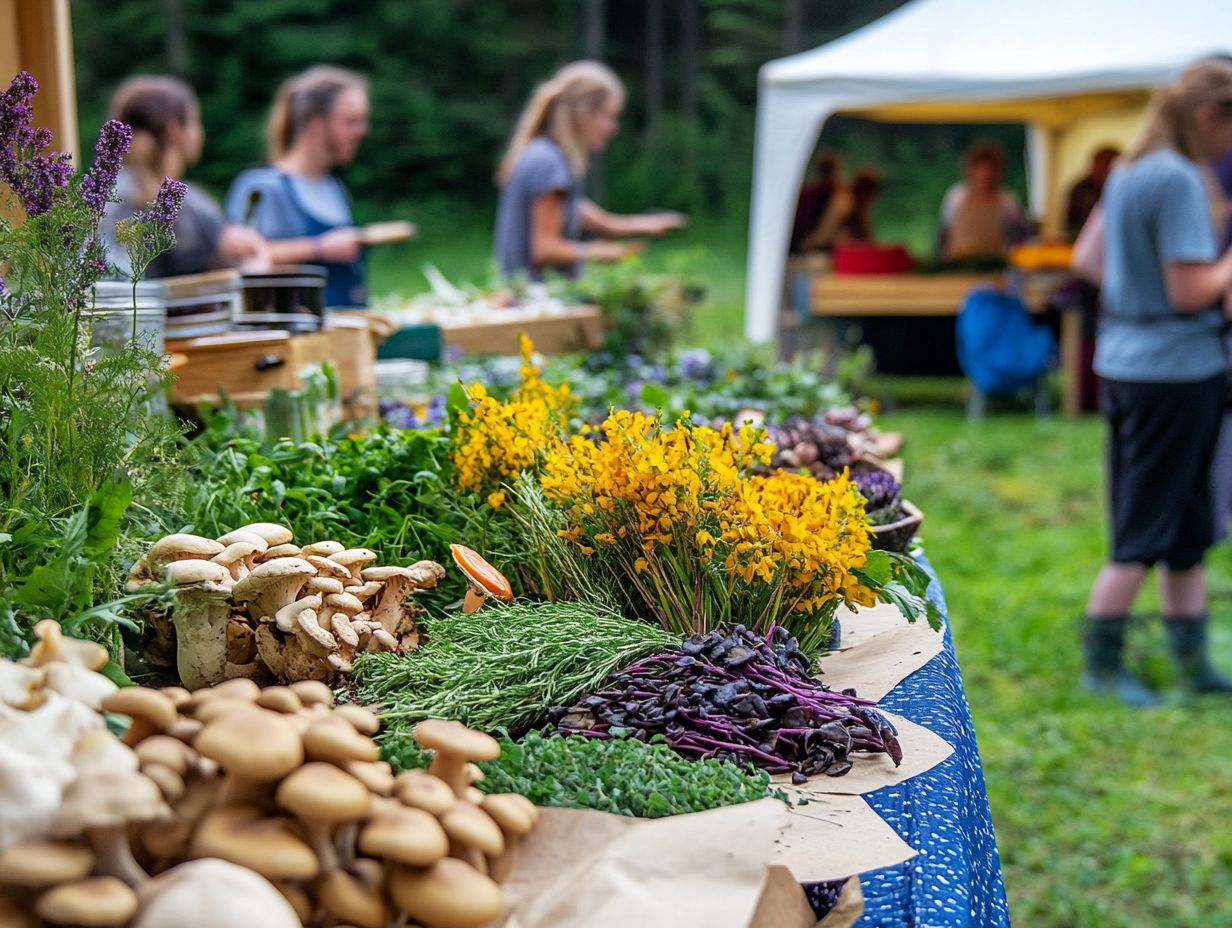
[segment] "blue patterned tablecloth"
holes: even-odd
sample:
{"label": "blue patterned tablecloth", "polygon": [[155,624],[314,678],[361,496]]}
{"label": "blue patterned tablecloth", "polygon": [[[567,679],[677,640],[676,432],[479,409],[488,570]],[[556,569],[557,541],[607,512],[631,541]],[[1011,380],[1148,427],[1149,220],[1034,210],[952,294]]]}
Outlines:
{"label": "blue patterned tablecloth", "polygon": [[861,875],[866,911],[856,928],[995,928],[1010,925],[1007,900],[975,732],[955,652],[942,590],[935,577],[929,594],[946,615],[943,652],[899,684],[880,702],[883,707],[935,732],[954,747],[954,753],[935,768],[901,784],[866,794],[865,799],[919,855],[906,863]]}

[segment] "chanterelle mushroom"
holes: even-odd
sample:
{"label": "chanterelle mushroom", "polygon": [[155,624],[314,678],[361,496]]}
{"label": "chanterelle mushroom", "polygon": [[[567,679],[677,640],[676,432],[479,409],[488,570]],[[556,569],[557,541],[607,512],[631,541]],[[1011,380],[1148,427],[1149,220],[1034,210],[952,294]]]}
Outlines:
{"label": "chanterelle mushroom", "polygon": [[456,543],[449,546],[455,563],[468,581],[468,590],[464,603],[463,612],[472,613],[482,607],[489,595],[506,602],[512,601],[514,597],[512,589],[505,576],[471,548]]}
{"label": "chanterelle mushroom", "polygon": [[237,602],[248,602],[250,614],[254,620],[275,616],[282,607],[295,600],[308,578],[315,575],[317,571],[310,563],[299,558],[279,558],[259,564],[242,580],[236,583],[232,591],[232,598]]}

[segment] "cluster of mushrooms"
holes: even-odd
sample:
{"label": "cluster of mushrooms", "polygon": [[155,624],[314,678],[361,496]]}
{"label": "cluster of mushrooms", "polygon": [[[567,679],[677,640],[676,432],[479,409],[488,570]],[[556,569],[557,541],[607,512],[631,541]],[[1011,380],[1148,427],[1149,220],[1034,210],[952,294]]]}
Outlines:
{"label": "cluster of mushrooms", "polygon": [[[538,820],[535,806],[516,794],[485,795],[472,785],[483,777],[473,762],[499,756],[499,743],[456,722],[427,721],[416,728],[415,741],[435,752],[431,768],[398,774],[378,760],[376,715],[356,705],[333,706],[330,688],[315,680],[262,689],[250,679],[235,679],[191,693],[182,687],[119,689],[94,671],[107,659],[103,648],[62,638],[55,623],[44,623],[43,640],[24,664],[4,664],[1,731],[18,712],[31,716],[27,735],[11,742],[19,750],[34,743],[34,729],[47,722],[45,706],[70,699],[45,689],[48,677],[89,675],[102,680],[83,707],[81,730],[64,758],[48,758],[67,767],[50,804],[29,799],[46,785],[0,751],[0,924],[159,928],[183,925],[354,928],[420,925],[426,928],[477,928],[503,915],[504,901],[498,884],[511,870],[518,841]],[[131,720],[122,740],[110,734],[97,710]],[[60,729],[45,728],[47,738],[60,737]]]}
{"label": "cluster of mushrooms", "polygon": [[150,615],[146,660],[152,667],[176,667],[181,681],[190,691],[240,677],[262,682],[314,680],[328,683],[351,669],[353,656],[362,650],[404,652],[419,646],[416,618],[423,611],[408,598],[416,590],[433,588],[445,574],[442,565],[422,560],[408,567],[370,566],[379,556],[367,548],[345,548],[337,541],[321,541],[298,547],[290,529],[273,523],[253,523],[214,540],[181,532],[157,540],[131,568],[129,590],[165,580],[175,588],[177,604],[171,615]]}

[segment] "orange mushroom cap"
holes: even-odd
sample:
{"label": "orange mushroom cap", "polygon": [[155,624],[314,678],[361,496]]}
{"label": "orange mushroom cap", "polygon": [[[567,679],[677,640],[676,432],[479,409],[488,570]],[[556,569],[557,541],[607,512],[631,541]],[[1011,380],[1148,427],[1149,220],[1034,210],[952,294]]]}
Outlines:
{"label": "orange mushroom cap", "polygon": [[450,545],[452,555],[456,564],[469,581],[500,600],[507,602],[512,601],[514,596],[510,583],[502,573],[471,548],[455,543]]}

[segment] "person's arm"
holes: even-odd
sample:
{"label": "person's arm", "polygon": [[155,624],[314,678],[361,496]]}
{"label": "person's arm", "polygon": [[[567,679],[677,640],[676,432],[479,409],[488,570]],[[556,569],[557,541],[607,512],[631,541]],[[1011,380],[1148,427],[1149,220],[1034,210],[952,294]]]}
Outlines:
{"label": "person's arm", "polygon": [[553,191],[538,197],[533,201],[531,211],[531,240],[530,255],[532,264],[539,267],[547,265],[566,266],[588,259],[603,261],[617,261],[638,250],[633,245],[608,241],[580,242],[565,238],[562,231],[565,227],[566,196],[563,191]]}
{"label": "person's arm", "polygon": [[320,235],[287,237],[285,232],[297,226],[293,212],[286,203],[284,191],[279,184],[252,178],[245,173],[232,187],[226,201],[226,216],[231,222],[254,230],[264,238],[268,247],[265,251],[271,264],[355,263],[363,251],[359,230],[352,227],[335,228]]}
{"label": "person's arm", "polygon": [[362,244],[359,230],[353,227],[345,227],[330,230],[318,236],[310,236],[282,239],[267,239],[269,258],[272,264],[300,264],[327,263],[350,264],[358,260],[362,251]]}
{"label": "person's arm", "polygon": [[832,195],[824,213],[816,227],[803,241],[804,250],[819,250],[835,244],[841,226],[851,213],[854,207],[854,198],[848,189],[841,188]]}
{"label": "person's arm", "polygon": [[1227,294],[1232,285],[1232,249],[1228,249],[1217,261],[1210,263],[1184,262],[1169,262],[1164,264],[1164,282],[1169,301],[1180,313],[1193,314],[1209,308],[1223,297],[1225,316],[1228,310]]}
{"label": "person's arm", "polygon": [[684,227],[688,218],[679,213],[671,212],[651,214],[635,214],[631,215],[610,213],[588,199],[583,199],[580,207],[583,230],[608,237],[649,236],[657,237]]}
{"label": "person's arm", "polygon": [[1073,274],[1086,282],[1098,287],[1102,282],[1103,222],[1103,212],[1100,206],[1096,204],[1078,235],[1071,256],[1070,269]]}

